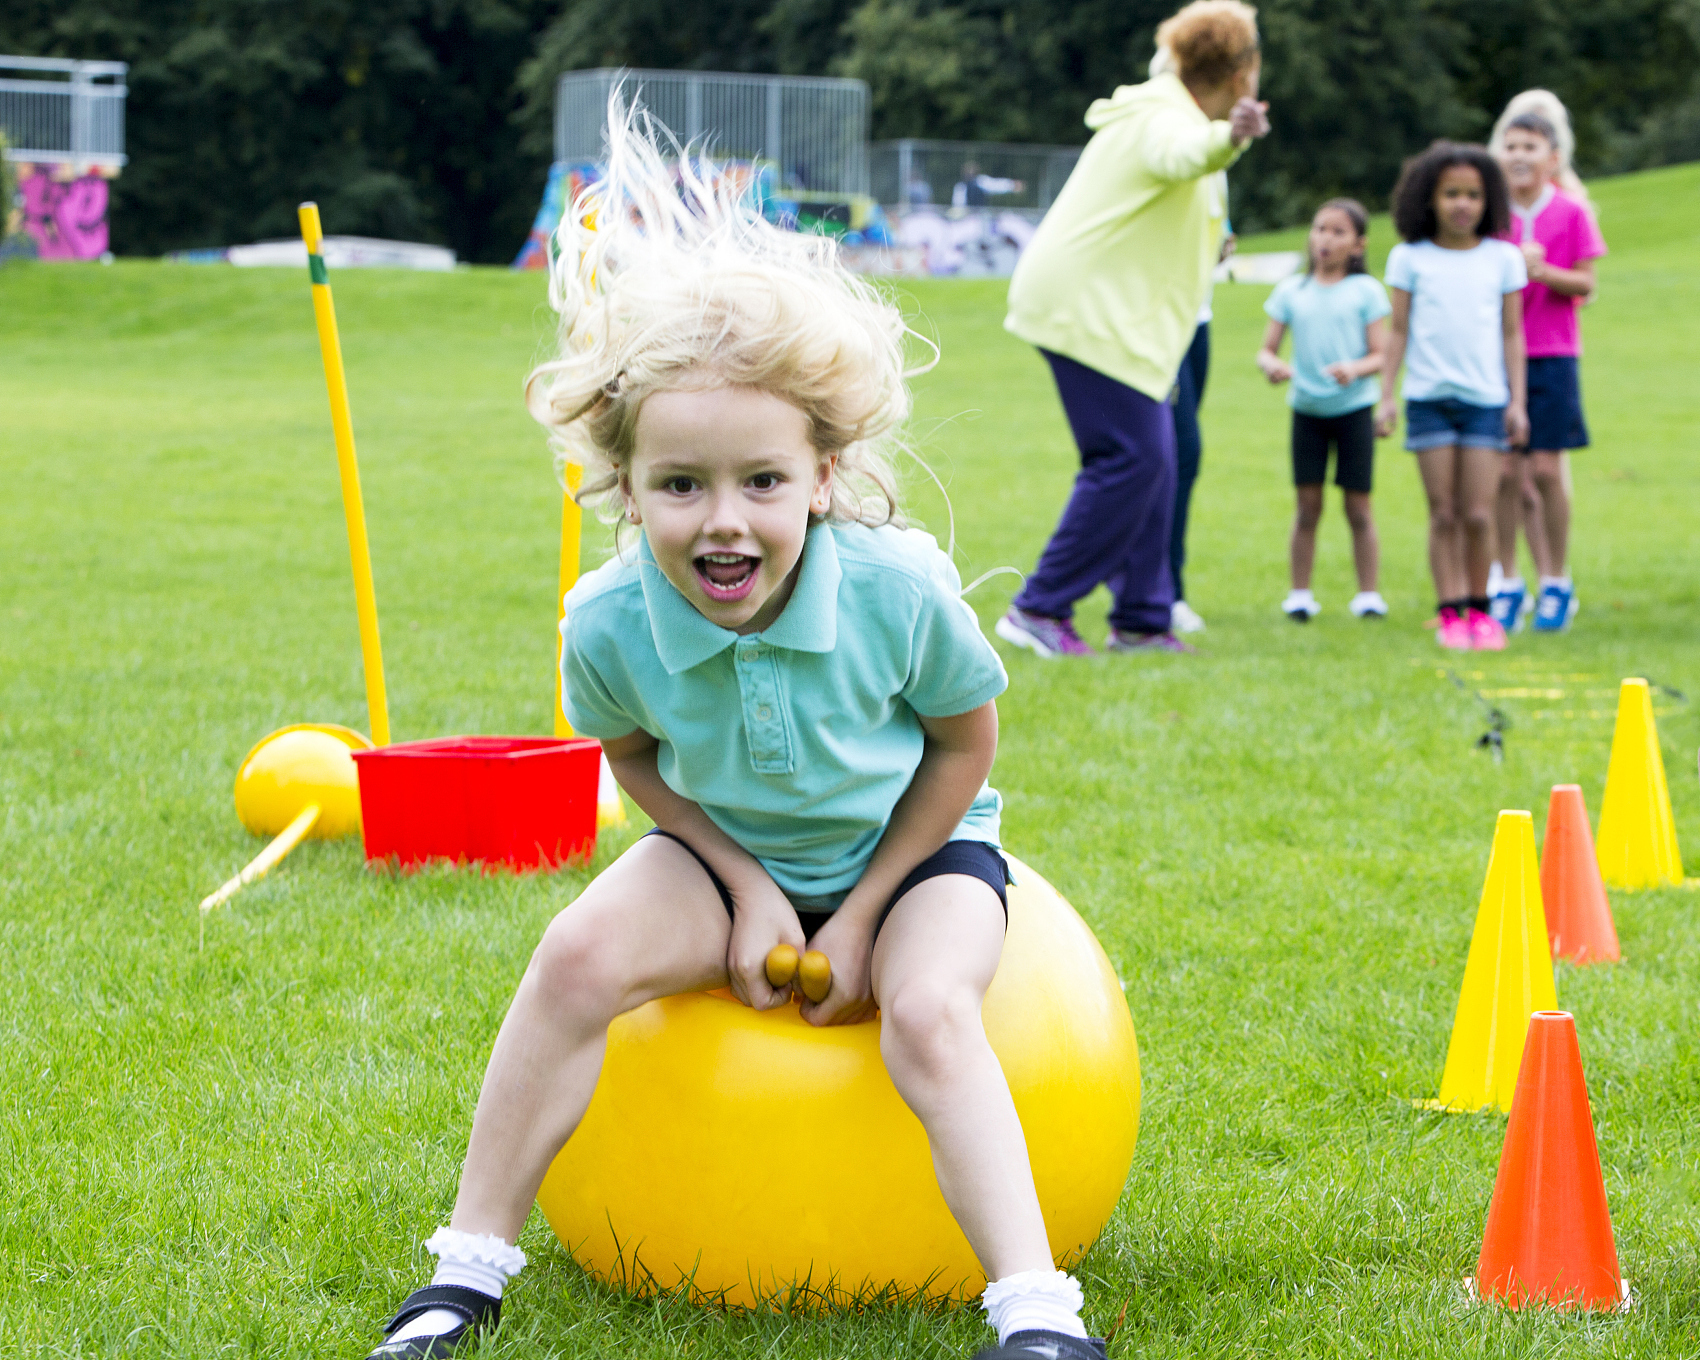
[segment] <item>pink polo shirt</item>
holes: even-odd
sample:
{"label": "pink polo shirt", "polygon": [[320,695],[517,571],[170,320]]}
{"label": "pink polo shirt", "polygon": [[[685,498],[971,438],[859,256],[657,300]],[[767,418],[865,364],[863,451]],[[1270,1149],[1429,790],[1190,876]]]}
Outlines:
{"label": "pink polo shirt", "polygon": [[[1606,255],[1607,248],[1589,209],[1550,185],[1529,210],[1521,210],[1513,202],[1511,226],[1504,238],[1517,245],[1531,238],[1545,248],[1547,263],[1557,268],[1574,269],[1579,263]],[[1578,316],[1581,298],[1558,293],[1532,279],[1523,291],[1523,318],[1528,357],[1577,356],[1582,352]]]}

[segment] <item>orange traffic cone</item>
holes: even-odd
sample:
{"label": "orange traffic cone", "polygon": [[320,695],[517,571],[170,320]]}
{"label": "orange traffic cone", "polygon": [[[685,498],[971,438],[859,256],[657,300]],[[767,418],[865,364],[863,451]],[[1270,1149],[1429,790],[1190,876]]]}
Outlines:
{"label": "orange traffic cone", "polygon": [[1573,1018],[1562,1011],[1540,1011],[1532,1015],[1474,1282],[1479,1295],[1518,1308],[1535,1302],[1597,1310],[1619,1307],[1626,1295],[1619,1268]]}
{"label": "orange traffic cone", "polygon": [[1600,871],[1580,785],[1569,784],[1552,787],[1540,872],[1543,903],[1553,958],[1580,964],[1619,961],[1620,951],[1610,906]]}

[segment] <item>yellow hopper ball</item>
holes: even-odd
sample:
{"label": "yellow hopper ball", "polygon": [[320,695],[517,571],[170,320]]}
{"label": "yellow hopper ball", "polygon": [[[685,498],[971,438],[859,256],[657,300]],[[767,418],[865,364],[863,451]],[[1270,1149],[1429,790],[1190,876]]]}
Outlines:
{"label": "yellow hopper ball", "polygon": [[[757,1013],[719,992],[681,995],[648,1004],[614,1022],[597,1090],[582,1123],[550,1168],[537,1199],[558,1238],[594,1276],[641,1291],[690,1282],[694,1292],[746,1306],[798,1286],[839,1298],[891,1284],[932,1298],[962,1297],[981,1290],[986,1278],[939,1194],[924,1131],[893,1088],[879,1055],[879,1023],[816,1029],[792,1006]],[[1023,1127],[1049,1236],[1059,1267],[1079,1258],[1095,1241],[1118,1202],[1131,1164],[1138,1124],[1140,1081],[1135,1032],[1118,979],[1089,927],[1038,873],[1012,859],[1008,940],[982,1011],[986,1030],[1008,1080]]]}
{"label": "yellow hopper ball", "polygon": [[260,741],[242,761],[235,780],[235,805],[242,824],[257,835],[276,836],[286,829],[308,804],[317,804],[321,811],[308,834],[317,839],[332,839],[360,832],[361,820],[357,773],[350,751],[372,749],[372,741],[352,729],[332,724],[298,724],[276,731]]}

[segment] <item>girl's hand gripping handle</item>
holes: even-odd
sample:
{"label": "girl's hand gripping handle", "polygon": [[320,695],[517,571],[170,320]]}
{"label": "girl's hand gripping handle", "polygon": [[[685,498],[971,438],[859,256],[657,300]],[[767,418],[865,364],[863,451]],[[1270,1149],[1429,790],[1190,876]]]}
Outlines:
{"label": "girl's hand gripping handle", "polygon": [[790,986],[795,979],[808,1000],[815,1003],[822,1002],[831,990],[832,974],[831,962],[825,954],[817,950],[809,950],[799,958],[797,950],[789,944],[781,943],[770,951],[765,962],[765,971],[770,987],[780,989]]}

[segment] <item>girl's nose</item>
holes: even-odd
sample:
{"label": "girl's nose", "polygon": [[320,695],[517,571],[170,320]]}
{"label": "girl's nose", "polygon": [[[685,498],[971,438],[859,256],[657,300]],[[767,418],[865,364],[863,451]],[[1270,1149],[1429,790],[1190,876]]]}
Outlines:
{"label": "girl's nose", "polygon": [[747,528],[737,494],[716,493],[710,499],[703,527],[704,533],[716,537],[734,538],[742,535]]}

